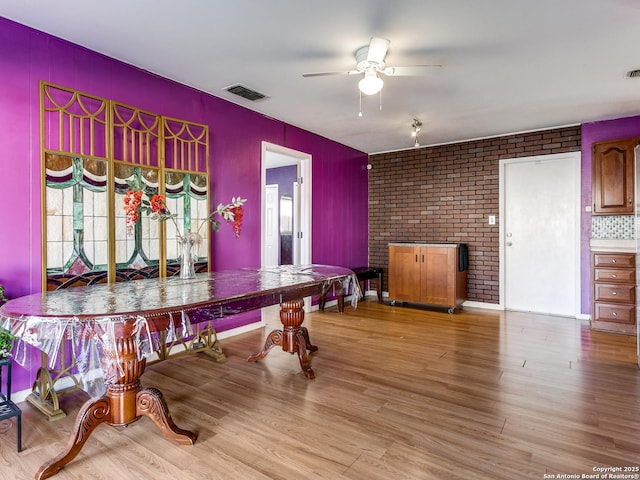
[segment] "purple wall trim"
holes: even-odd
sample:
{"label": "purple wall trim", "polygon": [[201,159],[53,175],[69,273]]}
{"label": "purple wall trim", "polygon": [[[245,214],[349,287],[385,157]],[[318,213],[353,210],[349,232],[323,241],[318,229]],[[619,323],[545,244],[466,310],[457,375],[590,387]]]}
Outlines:
{"label": "purple wall trim", "polygon": [[[235,240],[231,229],[223,226],[212,242],[212,265],[215,270],[260,266],[261,141],[265,141],[311,154],[313,167],[313,262],[341,265],[367,264],[367,194],[366,154],[205,93],[198,91],[0,17],[0,131],[2,135],[2,155],[0,166],[4,173],[0,201],[4,205],[0,241],[0,283],[4,285],[10,298],[41,291],[41,233],[39,84],[42,80],[134,106],[163,115],[209,125],[210,130],[212,203],[216,205],[238,195],[248,199],[241,236]],[[32,362],[15,370],[14,389],[29,388],[39,365],[39,355],[34,351]],[[225,328],[236,326],[229,320]]]}
{"label": "purple wall trim", "polygon": [[591,258],[589,241],[591,237],[591,212],[584,212],[584,207],[593,205],[591,184],[592,180],[592,153],[591,146],[593,142],[628,138],[640,135],[640,116],[588,123],[582,125],[582,137],[581,160],[582,170],[581,174],[582,190],[581,194],[582,202],[581,229],[581,313],[590,315],[592,294],[591,277]]}

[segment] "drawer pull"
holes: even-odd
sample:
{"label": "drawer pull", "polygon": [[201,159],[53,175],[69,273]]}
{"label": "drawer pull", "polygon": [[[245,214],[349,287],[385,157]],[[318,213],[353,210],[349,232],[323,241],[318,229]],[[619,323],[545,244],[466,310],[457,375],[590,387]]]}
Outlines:
{"label": "drawer pull", "polygon": [[617,316],[617,312],[613,311],[615,312],[612,312],[612,316],[615,317]]}
{"label": "drawer pull", "polygon": [[612,263],[616,263],[616,259],[612,259],[611,261]]}
{"label": "drawer pull", "polygon": [[617,295],[617,293],[618,292],[614,291],[611,293],[613,296]]}
{"label": "drawer pull", "polygon": [[612,278],[617,278],[617,275],[616,274],[612,274],[611,277]]}

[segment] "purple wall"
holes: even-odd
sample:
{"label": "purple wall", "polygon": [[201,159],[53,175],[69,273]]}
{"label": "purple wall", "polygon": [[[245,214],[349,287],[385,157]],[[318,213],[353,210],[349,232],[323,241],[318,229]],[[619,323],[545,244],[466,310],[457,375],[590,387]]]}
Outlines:
{"label": "purple wall", "polygon": [[279,196],[287,194],[293,197],[293,183],[296,182],[297,174],[297,167],[294,165],[266,169],[266,185],[272,185],[277,184],[279,188],[278,191]]}
{"label": "purple wall", "polygon": [[582,146],[581,150],[582,162],[582,171],[581,175],[582,189],[581,195],[582,201],[581,234],[581,313],[590,315],[592,294],[591,277],[591,259],[589,241],[591,237],[591,213],[583,211],[585,206],[593,205],[591,184],[592,180],[592,151],[591,146],[593,142],[628,138],[640,135],[640,116],[582,124]]}
{"label": "purple wall", "polygon": [[[210,130],[212,203],[224,202],[237,195],[247,198],[242,234],[238,240],[234,239],[231,229],[223,229],[212,241],[212,266],[217,270],[241,267],[257,267],[260,263],[261,142],[265,141],[304,152],[312,156],[313,262],[344,265],[367,264],[367,155],[346,146],[256,113],[221,99],[159,77],[0,17],[0,131],[2,135],[2,157],[0,163],[3,173],[0,201],[4,207],[0,240],[0,280],[10,298],[41,291],[41,250],[39,81],[43,80],[168,116],[209,125]],[[29,388],[40,358],[34,353],[33,362],[25,366],[30,372],[15,368],[14,390]]]}

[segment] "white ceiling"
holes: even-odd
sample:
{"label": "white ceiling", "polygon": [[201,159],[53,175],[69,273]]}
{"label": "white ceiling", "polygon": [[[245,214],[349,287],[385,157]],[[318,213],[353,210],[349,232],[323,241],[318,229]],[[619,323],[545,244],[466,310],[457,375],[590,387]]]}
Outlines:
{"label": "white ceiling", "polygon": [[[627,78],[627,72],[640,67],[640,0],[235,0],[107,0],[0,0],[0,15],[268,115],[369,153],[411,148],[411,121],[417,117],[423,124],[420,142],[428,145],[640,114],[640,78]],[[371,35],[391,39],[386,65],[441,64],[434,73],[423,77],[386,77],[380,112],[377,97],[362,97],[363,118],[358,117],[359,99],[356,76],[301,77],[304,72],[352,70],[355,66],[354,51],[368,43]],[[238,82],[271,96],[253,103],[222,90]]]}

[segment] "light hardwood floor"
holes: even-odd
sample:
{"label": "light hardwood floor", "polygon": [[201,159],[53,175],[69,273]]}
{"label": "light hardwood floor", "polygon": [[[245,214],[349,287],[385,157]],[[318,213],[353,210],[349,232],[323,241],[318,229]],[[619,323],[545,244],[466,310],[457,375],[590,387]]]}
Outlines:
{"label": "light hardwood floor", "polygon": [[[196,431],[199,437],[194,446],[179,446],[165,440],[147,417],[121,430],[102,425],[93,433],[81,453],[53,479],[221,479],[225,480],[304,479],[369,480],[426,479],[544,479],[546,474],[595,474],[594,466],[636,467],[640,466],[640,378],[634,337],[589,331],[588,322],[565,318],[467,308],[456,315],[383,305],[369,299],[339,315],[334,307],[307,315],[305,322],[319,351],[310,356],[317,379],[306,380],[296,358],[276,348],[260,363],[247,363],[247,355],[261,349],[265,335],[280,324],[275,315],[268,327],[222,341],[228,360],[220,364],[203,355],[193,355],[149,366],[143,377],[144,384],[162,389],[177,426]],[[60,452],[67,441],[77,410],[86,398],[81,393],[61,399],[68,417],[52,424],[27,404],[22,404],[24,452],[16,454],[14,424],[0,423],[0,479],[31,479],[40,465]]]}

